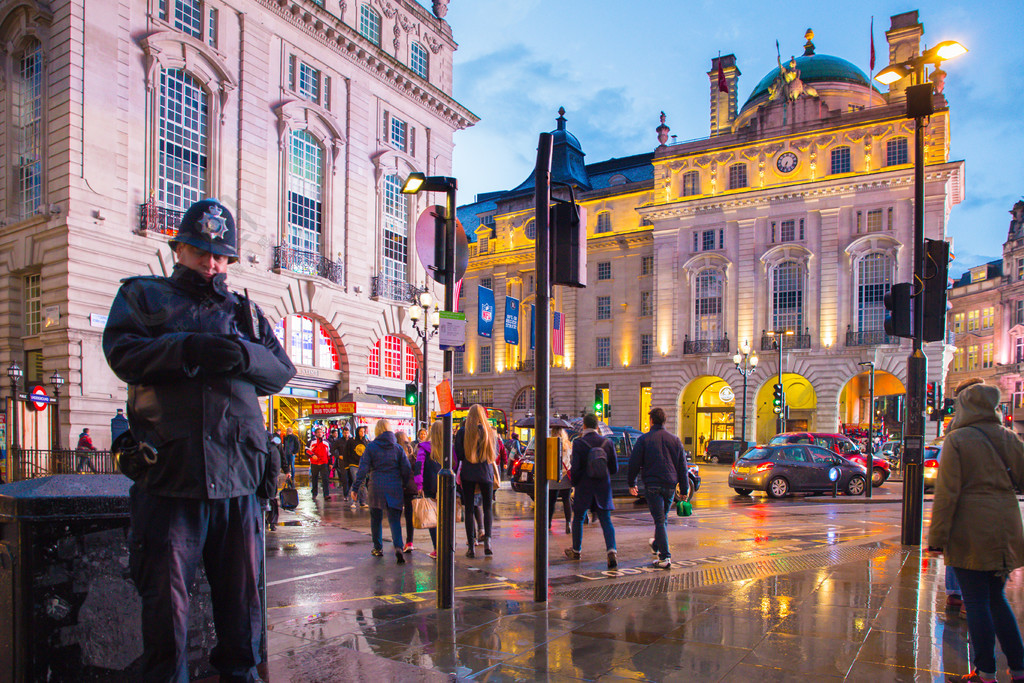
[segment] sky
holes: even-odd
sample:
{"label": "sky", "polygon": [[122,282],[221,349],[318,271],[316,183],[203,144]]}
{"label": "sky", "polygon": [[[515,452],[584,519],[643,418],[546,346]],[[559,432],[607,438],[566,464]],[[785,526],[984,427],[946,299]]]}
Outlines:
{"label": "sky", "polygon": [[1024,196],[1024,15],[1021,0],[899,2],[863,1],[724,2],[716,0],[451,0],[446,18],[459,45],[454,64],[454,98],[481,118],[478,124],[455,135],[454,175],[459,179],[459,203],[468,203],[478,193],[512,188],[524,180],[534,167],[539,133],[554,130],[558,107],[566,107],[567,128],[579,139],[589,163],[654,150],[659,113],[664,110],[672,133],[680,142],[709,136],[708,71],[717,54],[735,54],[740,72],[739,89],[741,107],[758,81],[776,66],[775,40],[779,41],[783,57],[803,54],[804,32],[812,27],[817,53],[843,57],[868,73],[872,15],[876,53],[876,73],[887,64],[886,32],[892,15],[917,9],[924,27],[923,46],[949,39],[960,40],[970,52],[942,66],[947,73],[945,93],[951,107],[951,160],[965,160],[965,200],[951,211],[947,232],[954,239],[952,273],[1001,257],[1013,203]]}

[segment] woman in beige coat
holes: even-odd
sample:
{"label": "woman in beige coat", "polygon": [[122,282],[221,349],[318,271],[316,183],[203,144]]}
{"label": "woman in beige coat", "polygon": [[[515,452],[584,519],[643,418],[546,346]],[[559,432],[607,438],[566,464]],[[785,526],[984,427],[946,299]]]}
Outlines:
{"label": "woman in beige coat", "polygon": [[955,415],[942,448],[928,540],[929,548],[943,550],[947,566],[953,567],[963,595],[970,638],[974,651],[974,672],[950,680],[979,682],[996,680],[995,641],[997,637],[1009,663],[1012,682],[1024,682],[1024,647],[1015,616],[1005,597],[1004,588],[1008,574],[1024,564],[1024,531],[1015,489],[1024,489],[1024,446],[1014,433],[1002,427],[997,408],[1000,401],[1000,390],[973,378],[957,386]]}

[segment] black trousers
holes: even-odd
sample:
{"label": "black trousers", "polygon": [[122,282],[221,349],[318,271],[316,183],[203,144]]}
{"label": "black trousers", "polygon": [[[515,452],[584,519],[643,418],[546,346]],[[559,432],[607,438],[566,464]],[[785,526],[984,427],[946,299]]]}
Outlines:
{"label": "black trousers", "polygon": [[329,481],[329,474],[330,466],[327,464],[318,465],[312,464],[310,467],[310,473],[312,489],[312,496],[315,498],[318,494],[318,483],[321,483],[324,496],[326,497],[330,496]]}
{"label": "black trousers", "polygon": [[188,682],[187,639],[189,598],[188,591],[202,559],[210,587],[217,643],[211,653],[211,663],[221,675],[221,680],[258,681],[256,666],[261,662],[260,647],[264,611],[259,592],[263,555],[262,510],[255,494],[228,499],[206,500],[166,497],[149,494],[136,485],[130,489],[130,569],[132,578],[142,599],[143,681]]}

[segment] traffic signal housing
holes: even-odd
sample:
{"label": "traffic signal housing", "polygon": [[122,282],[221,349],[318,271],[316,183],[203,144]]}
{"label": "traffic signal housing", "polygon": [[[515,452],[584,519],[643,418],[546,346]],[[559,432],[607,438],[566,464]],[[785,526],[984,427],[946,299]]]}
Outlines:
{"label": "traffic signal housing", "polygon": [[908,283],[899,283],[893,285],[883,298],[886,314],[884,321],[884,329],[887,336],[913,338],[912,313],[912,285]]}
{"label": "traffic signal housing", "polygon": [[782,414],[784,407],[784,399],[783,386],[780,382],[773,385],[773,412],[777,415]]}
{"label": "traffic signal housing", "polygon": [[417,404],[418,396],[418,387],[416,383],[407,383],[405,386],[405,403],[409,406],[413,406]]}
{"label": "traffic signal housing", "polygon": [[926,410],[929,415],[934,412],[936,408],[936,386],[934,382],[928,382],[926,386]]}
{"label": "traffic signal housing", "polygon": [[924,291],[923,295],[924,317],[923,341],[928,342],[940,341],[944,339],[946,330],[948,271],[950,249],[947,241],[925,239],[926,259],[924,274]]}
{"label": "traffic signal housing", "polygon": [[549,213],[551,284],[581,288],[586,286],[587,258],[586,209],[571,201],[555,199]]}
{"label": "traffic signal housing", "polygon": [[604,392],[602,388],[596,388],[595,390],[593,407],[595,415],[601,416],[604,411]]}
{"label": "traffic signal housing", "polygon": [[953,415],[955,411],[955,400],[950,398],[944,399],[942,414],[946,416]]}

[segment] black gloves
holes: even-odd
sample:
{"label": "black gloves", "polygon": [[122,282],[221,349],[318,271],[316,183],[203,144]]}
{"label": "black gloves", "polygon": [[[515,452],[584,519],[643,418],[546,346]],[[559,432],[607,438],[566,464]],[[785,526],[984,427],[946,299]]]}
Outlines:
{"label": "black gloves", "polygon": [[224,335],[208,333],[193,333],[184,341],[184,359],[187,366],[199,368],[203,372],[207,374],[229,374],[237,371],[242,368],[245,358],[243,350],[238,342]]}

